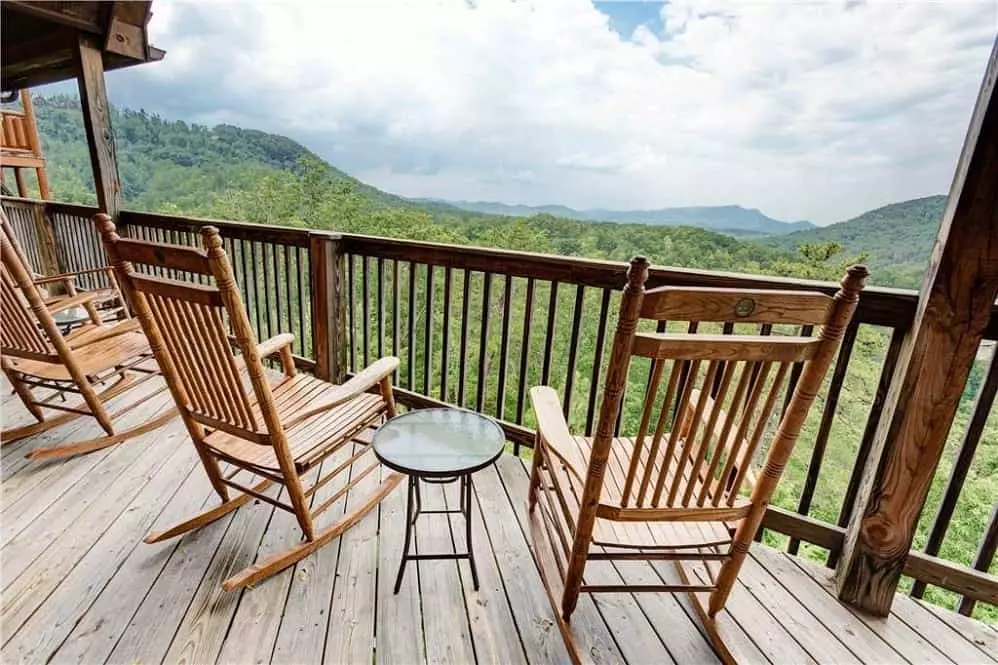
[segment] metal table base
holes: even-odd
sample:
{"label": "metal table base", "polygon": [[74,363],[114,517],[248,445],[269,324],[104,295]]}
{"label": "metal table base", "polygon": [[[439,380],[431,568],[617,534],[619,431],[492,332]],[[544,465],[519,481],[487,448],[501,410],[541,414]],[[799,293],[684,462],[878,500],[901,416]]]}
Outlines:
{"label": "metal table base", "polygon": [[[474,589],[479,590],[479,583],[472,545],[472,473],[466,473],[447,478],[427,477],[410,474],[408,478],[407,515],[403,552],[394,588],[395,595],[399,592],[405,571],[406,565],[409,561],[431,560],[454,560],[467,559],[470,567]],[[409,554],[412,537],[412,533],[418,518],[421,514],[459,514],[464,515],[466,526],[466,553]],[[460,482],[460,508],[456,510],[422,510],[419,482],[421,481],[433,484],[448,484],[456,481]]]}

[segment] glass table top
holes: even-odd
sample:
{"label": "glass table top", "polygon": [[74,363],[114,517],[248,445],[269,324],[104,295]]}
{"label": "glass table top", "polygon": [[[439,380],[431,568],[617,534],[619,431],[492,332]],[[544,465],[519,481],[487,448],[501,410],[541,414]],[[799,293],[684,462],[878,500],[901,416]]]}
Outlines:
{"label": "glass table top", "polygon": [[505,435],[497,423],[491,419],[475,412],[453,408],[432,408],[412,411],[392,419],[376,431],[373,440],[374,451],[377,457],[390,468],[405,473],[427,476],[450,476],[472,472],[487,466],[499,456],[505,446]]}
{"label": "glass table top", "polygon": [[89,313],[83,306],[75,306],[57,312],[52,315],[54,320],[57,325],[69,325],[86,321],[89,319]]}

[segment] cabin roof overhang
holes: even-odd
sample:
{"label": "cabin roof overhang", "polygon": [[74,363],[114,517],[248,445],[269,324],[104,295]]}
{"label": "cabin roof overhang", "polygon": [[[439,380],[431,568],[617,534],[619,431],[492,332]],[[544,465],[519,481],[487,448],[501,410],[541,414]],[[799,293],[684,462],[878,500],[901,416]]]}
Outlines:
{"label": "cabin roof overhang", "polygon": [[76,48],[81,38],[92,40],[101,49],[104,70],[114,70],[163,59],[165,52],[149,44],[146,27],[151,14],[151,1],[129,2],[81,2],[77,1],[47,2],[16,0],[5,0],[0,6],[0,24],[2,28],[2,46],[0,50],[0,81],[4,92],[76,78],[78,71],[75,60]]}

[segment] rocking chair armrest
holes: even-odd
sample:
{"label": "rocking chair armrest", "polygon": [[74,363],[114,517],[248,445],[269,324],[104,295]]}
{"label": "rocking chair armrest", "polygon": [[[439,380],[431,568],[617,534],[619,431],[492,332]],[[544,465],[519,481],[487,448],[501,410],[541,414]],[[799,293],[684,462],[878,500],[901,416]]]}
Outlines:
{"label": "rocking chair armrest", "polygon": [[272,337],[257,345],[257,350],[261,358],[265,358],[281,351],[281,349],[292,344],[295,338],[293,334],[289,333],[282,333]]}
{"label": "rocking chair armrest", "polygon": [[139,323],[138,319],[127,319],[109,326],[102,326],[90,329],[77,336],[67,339],[71,349],[78,349],[95,342],[139,329]]}
{"label": "rocking chair armrest", "polygon": [[81,270],[80,271],[70,272],[49,276],[44,276],[31,281],[36,285],[41,285],[53,282],[72,280],[79,276],[103,272],[109,274],[112,268],[108,266]]}
{"label": "rocking chair armrest", "polygon": [[559,396],[553,388],[546,386],[537,386],[530,389],[530,398],[537,422],[537,431],[544,444],[545,448],[554,454],[564,463],[566,467],[578,480],[582,481],[583,477],[574,460],[579,455],[572,455],[568,452],[576,448],[576,446],[563,413]]}
{"label": "rocking chair armrest", "polygon": [[61,299],[47,306],[49,313],[53,314],[90,302],[98,297],[98,294],[91,292],[84,292],[73,296]]}
{"label": "rocking chair armrest", "polygon": [[400,360],[396,357],[388,356],[380,358],[349,379],[338,387],[336,399],[341,403],[366,392],[387,378],[391,377],[400,364]]}
{"label": "rocking chair armrest", "polygon": [[320,413],[327,411],[353,399],[366,392],[374,386],[390,378],[393,373],[400,365],[399,359],[395,357],[383,357],[373,363],[341,385],[337,386],[333,392],[318,403],[298,414],[292,419],[284,424],[284,428],[289,428]]}

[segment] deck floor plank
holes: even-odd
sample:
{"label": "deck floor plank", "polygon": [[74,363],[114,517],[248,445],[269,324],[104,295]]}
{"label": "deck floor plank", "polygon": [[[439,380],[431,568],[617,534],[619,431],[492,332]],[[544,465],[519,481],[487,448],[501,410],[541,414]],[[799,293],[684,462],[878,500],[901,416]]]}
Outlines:
{"label": "deck floor plank", "polygon": [[[377,598],[378,512],[374,509],[336,541],[323,549],[339,548],[339,553],[329,609],[329,621],[323,662],[330,664],[372,662],[375,643],[375,617]],[[377,473],[371,473],[360,480],[347,496],[346,509],[351,510],[355,503],[363,503],[378,487],[380,480]]]}
{"label": "deck floor plank", "polygon": [[953,629],[969,640],[993,660],[998,661],[998,634],[988,629],[981,623],[955,612],[936,606],[924,601],[910,599],[915,603],[928,610]]}
{"label": "deck floor plank", "polygon": [[[526,655],[514,621],[499,569],[494,559],[494,554],[484,525],[485,517],[481,510],[476,493],[472,491],[472,541],[480,584],[479,592],[474,590],[468,567],[459,567],[472,638],[478,663],[501,663],[511,665],[527,665]],[[464,517],[460,515],[450,515],[451,536],[457,550],[464,551],[466,527]],[[445,487],[445,497],[448,509],[455,510],[460,506],[458,485],[454,484]]]}
{"label": "deck floor plank", "polygon": [[[402,585],[418,585],[421,597],[424,637],[428,663],[472,663],[476,660],[471,638],[468,614],[462,584],[471,584],[467,561],[445,560],[408,562]],[[424,513],[418,517],[413,536],[419,555],[455,552],[450,535],[448,515]],[[441,510],[446,508],[441,485],[421,483],[422,509],[427,510]],[[464,580],[458,571],[461,566]],[[463,543],[457,547],[463,551]]]}
{"label": "deck floor plank", "polygon": [[[750,592],[794,637],[815,659],[828,658],[837,663],[852,663],[869,662],[860,658],[841,642],[837,632],[813,614],[811,608],[785,587],[791,576],[781,575],[779,580],[762,567],[756,558],[748,556],[740,572],[740,578]],[[896,663],[905,662],[892,650],[889,654],[877,654],[873,662]],[[881,660],[886,655],[887,659]]]}
{"label": "deck floor plank", "polygon": [[[402,553],[406,515],[406,483],[404,482],[386,497],[379,506],[380,512],[379,532],[380,542],[378,562],[379,567],[375,649],[378,663],[385,665],[420,665],[426,662],[426,657],[422,632],[422,615],[418,587],[411,579],[404,583],[397,595],[393,593],[396,572]],[[414,566],[407,574],[414,577],[416,571]]]}
{"label": "deck floor plank", "polygon": [[[551,607],[520,526],[514,505],[510,501],[495,467],[490,467],[475,475],[475,489],[476,501],[481,510],[483,529],[487,535],[496,570],[504,586],[510,605],[511,615],[518,629],[520,640],[530,661],[541,665],[566,663],[569,657],[557,625],[551,615]],[[484,543],[477,532],[474,536],[476,543]],[[605,640],[612,645],[612,639],[607,631]],[[516,502],[519,507],[524,502]]]}
{"label": "deck floor plank", "polygon": [[[136,611],[127,621],[127,625],[107,660],[110,663],[136,663],[161,662],[170,646],[194,598],[204,583],[204,577],[223,539],[230,529],[245,528],[247,511],[244,506],[243,514],[228,515],[207,526],[167,542],[175,545],[165,565],[155,575],[155,580]],[[216,493],[210,492],[200,510],[216,506],[220,502]],[[185,520],[193,513],[180,517]],[[163,542],[150,547],[163,546]],[[174,522],[163,522],[168,526]]]}
{"label": "deck floor plank", "polygon": [[173,455],[165,455],[165,462],[146,476],[150,481],[143,485],[120,515],[76,564],[68,572],[61,574],[55,570],[50,578],[58,585],[45,599],[30,607],[33,612],[15,636],[5,647],[6,652],[25,662],[48,662],[106,586],[119,572],[120,567],[139,543],[130,534],[143,532],[151,526],[165,503],[170,501],[194,468],[195,456],[189,447],[170,446],[163,449],[173,451]]}
{"label": "deck floor plank", "polygon": [[[137,444],[111,459],[126,462],[122,465],[110,464],[104,467],[106,484],[91,489],[88,484],[81,485],[78,492],[69,492],[81,505],[59,503],[36,520],[2,550],[4,579],[8,582],[3,591],[0,618],[8,637],[28,619],[103,534],[112,527],[125,508],[165,463],[169,449]],[[155,506],[159,503],[154,500],[147,505]]]}
{"label": "deck floor plank", "polygon": [[984,663],[989,661],[989,657],[967,637],[960,633],[920,604],[909,597],[898,594],[891,608],[891,618],[898,618],[921,635],[925,639],[930,641],[957,663]]}
{"label": "deck floor plank", "polygon": [[[291,572],[290,587],[272,655],[273,662],[289,662],[318,663],[322,661],[326,640],[326,631],[330,624],[329,615],[331,597],[336,578],[340,543],[333,542],[298,563]],[[325,501],[342,488],[343,481],[336,479],[319,488],[314,497],[313,504]],[[336,521],[344,514],[346,499],[341,499],[320,516],[320,524]],[[334,469],[347,459],[349,452],[342,449],[323,462],[322,469]]]}
{"label": "deck floor plank", "polygon": [[[55,654],[54,662],[99,663],[105,662],[127,629],[129,621],[135,614],[172,556],[178,544],[176,539],[150,545],[129,539],[134,545],[134,549],[95,601],[81,617],[72,632]],[[206,476],[198,463],[181,486],[150,526],[148,531],[168,527],[201,510],[206,501],[215,495]]]}
{"label": "deck floor plank", "polygon": [[[259,501],[181,538],[152,545],[140,541],[152,527],[162,528],[218,503],[178,419],[150,434],[94,454],[48,464],[19,462],[27,449],[93,433],[94,422],[83,419],[3,449],[0,500],[1,533],[11,536],[0,551],[4,645],[0,652],[2,662],[231,662],[403,664],[433,662],[565,663],[568,657],[530,550],[526,509],[527,469],[522,459],[506,456],[475,476],[473,540],[482,588],[473,592],[467,562],[440,561],[411,564],[399,596],[392,593],[404,533],[405,487],[396,490],[344,537],[286,571],[248,590],[226,593],[220,587],[226,577],[263,556],[296,541],[300,534],[294,517]],[[747,662],[987,662],[998,663],[998,633],[991,627],[900,596],[889,619],[874,619],[838,603],[830,589],[830,573],[794,557],[756,545],[724,615],[729,647]],[[622,593],[583,597],[572,621],[584,661],[595,663],[717,663],[687,595]],[[464,522],[461,516],[423,515],[417,528],[417,550],[464,550]],[[596,562],[586,573],[600,581],[675,582],[676,574],[670,563]],[[456,506],[456,486],[424,486],[425,507]],[[19,422],[17,398],[2,395],[5,422]],[[331,523],[349,506],[351,493],[319,519]],[[147,418],[169,400],[156,398],[136,411]],[[336,490],[327,485],[316,500]]]}
{"label": "deck floor plank", "polygon": [[[804,582],[793,583],[794,592],[827,626],[834,626],[840,638],[862,642],[863,657],[869,657],[875,661],[887,662],[893,658],[887,650],[897,653],[908,662],[948,662],[949,658],[923,637],[903,622],[874,616],[839,603],[835,601],[836,590],[832,571],[789,554],[755,548],[752,554],[783,582],[787,566],[793,566],[805,574],[815,585],[809,588]],[[881,639],[879,643],[870,638],[855,622],[860,623]]]}
{"label": "deck floor plank", "polygon": [[[254,563],[265,532],[277,508],[256,499],[237,510],[232,524],[223,538],[165,656],[165,662],[214,663],[222,648],[243,591],[224,592],[221,582]],[[275,499],[279,491],[272,487],[265,493]],[[242,639],[241,635],[232,635],[233,639]]]}
{"label": "deck floor plank", "polygon": [[[598,664],[624,662],[624,656],[618,643],[590,595],[584,594],[579,601],[578,607],[572,617],[572,625],[576,635],[577,647],[582,657]],[[522,460],[503,455],[495,464],[509,500],[513,507],[516,517],[520,524],[524,548],[522,557],[532,557],[528,544],[530,537],[529,518],[527,512],[527,489],[529,481],[529,472]],[[539,597],[543,599],[547,609],[540,615],[553,622],[555,618],[538,572],[535,566],[535,576]],[[560,632],[556,625],[551,625],[550,630],[551,637],[560,639]]]}

